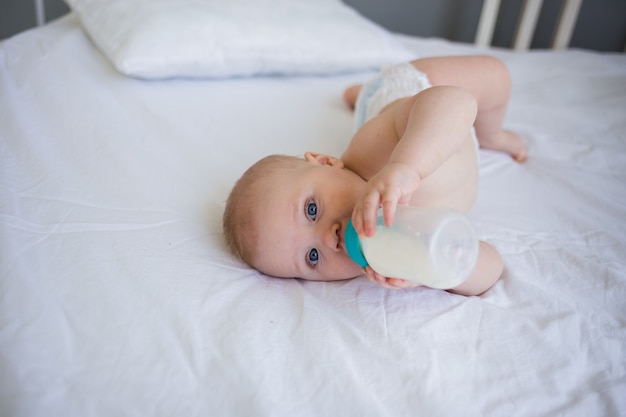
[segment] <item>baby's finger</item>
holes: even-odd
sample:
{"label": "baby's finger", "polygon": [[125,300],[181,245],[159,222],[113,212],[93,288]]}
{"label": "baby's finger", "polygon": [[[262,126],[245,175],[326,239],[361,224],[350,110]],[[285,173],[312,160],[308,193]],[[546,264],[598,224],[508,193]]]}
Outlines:
{"label": "baby's finger", "polygon": [[365,270],[366,271],[366,275],[370,281],[386,289],[392,290],[402,288],[389,283],[389,279],[375,272],[372,268],[368,266]]}
{"label": "baby's finger", "polygon": [[396,288],[400,289],[411,288],[422,286],[422,285],[416,282],[397,278],[388,278],[388,283]]}
{"label": "baby's finger", "polygon": [[362,235],[363,233],[363,223],[362,210],[361,210],[359,205],[358,204],[354,207],[352,215],[352,223],[355,230],[358,235]]}
{"label": "baby's finger", "polygon": [[362,212],[363,232],[365,236],[370,237],[374,234],[376,227],[377,210],[380,204],[380,197],[379,192],[373,191],[368,194],[365,197],[362,201]]}
{"label": "baby's finger", "polygon": [[375,272],[371,267],[367,266],[366,271],[368,276],[371,277],[371,281],[379,285],[383,285],[387,282],[385,282],[385,277]]}
{"label": "baby's finger", "polygon": [[363,272],[368,280],[376,284],[380,285],[380,282],[379,275],[375,273],[375,272],[371,267],[367,266],[361,270],[363,271]]}
{"label": "baby's finger", "polygon": [[384,222],[386,226],[390,226],[393,222],[394,217],[397,205],[396,201],[392,199],[388,199],[383,201],[383,214]]}

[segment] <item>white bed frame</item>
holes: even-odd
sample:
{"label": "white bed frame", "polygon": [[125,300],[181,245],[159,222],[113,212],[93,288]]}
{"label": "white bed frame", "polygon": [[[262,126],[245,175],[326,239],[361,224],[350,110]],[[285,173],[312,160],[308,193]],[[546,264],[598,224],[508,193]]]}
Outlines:
{"label": "white bed frame", "polygon": [[[513,49],[518,50],[525,50],[529,49],[539,16],[543,0],[526,0],[524,4],[522,13],[519,19],[516,32],[514,39]],[[566,49],[569,45],[582,2],[582,0],[564,0],[559,18],[556,25],[556,29],[553,36],[552,49]],[[500,0],[485,0],[483,5],[475,40],[475,44],[482,46],[487,46],[491,44],[494,30],[498,15]]]}
{"label": "white bed frame", "polygon": [[38,26],[40,26],[46,23],[45,11],[44,0],[34,0],[35,12],[36,22]]}

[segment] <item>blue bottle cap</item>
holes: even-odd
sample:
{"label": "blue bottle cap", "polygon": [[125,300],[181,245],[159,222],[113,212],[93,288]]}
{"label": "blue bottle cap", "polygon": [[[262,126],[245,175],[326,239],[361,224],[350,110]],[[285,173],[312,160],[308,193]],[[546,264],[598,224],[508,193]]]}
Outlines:
{"label": "blue bottle cap", "polygon": [[356,231],[353,226],[351,219],[346,226],[346,230],[344,236],[344,241],[348,254],[353,261],[362,267],[366,267],[368,263],[363,254],[361,250],[361,245],[359,237]]}

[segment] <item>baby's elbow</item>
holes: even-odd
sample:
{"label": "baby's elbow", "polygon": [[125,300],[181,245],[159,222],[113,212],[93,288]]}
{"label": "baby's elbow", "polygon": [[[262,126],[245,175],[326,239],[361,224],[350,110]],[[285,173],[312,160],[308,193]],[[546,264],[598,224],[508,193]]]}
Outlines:
{"label": "baby's elbow", "polygon": [[490,244],[481,241],[477,263],[470,277],[461,285],[450,290],[451,292],[467,296],[478,295],[482,294],[488,290],[496,283],[503,273],[504,267],[503,259],[497,250]]}

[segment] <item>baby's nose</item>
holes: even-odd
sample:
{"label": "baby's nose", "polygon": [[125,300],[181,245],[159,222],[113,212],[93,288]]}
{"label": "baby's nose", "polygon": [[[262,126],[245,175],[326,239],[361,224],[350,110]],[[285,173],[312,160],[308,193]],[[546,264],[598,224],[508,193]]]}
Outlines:
{"label": "baby's nose", "polygon": [[341,229],[341,225],[338,223],[333,223],[330,228],[326,232],[324,238],[324,242],[325,246],[326,246],[332,250],[337,251],[341,251],[341,233],[340,235]]}

